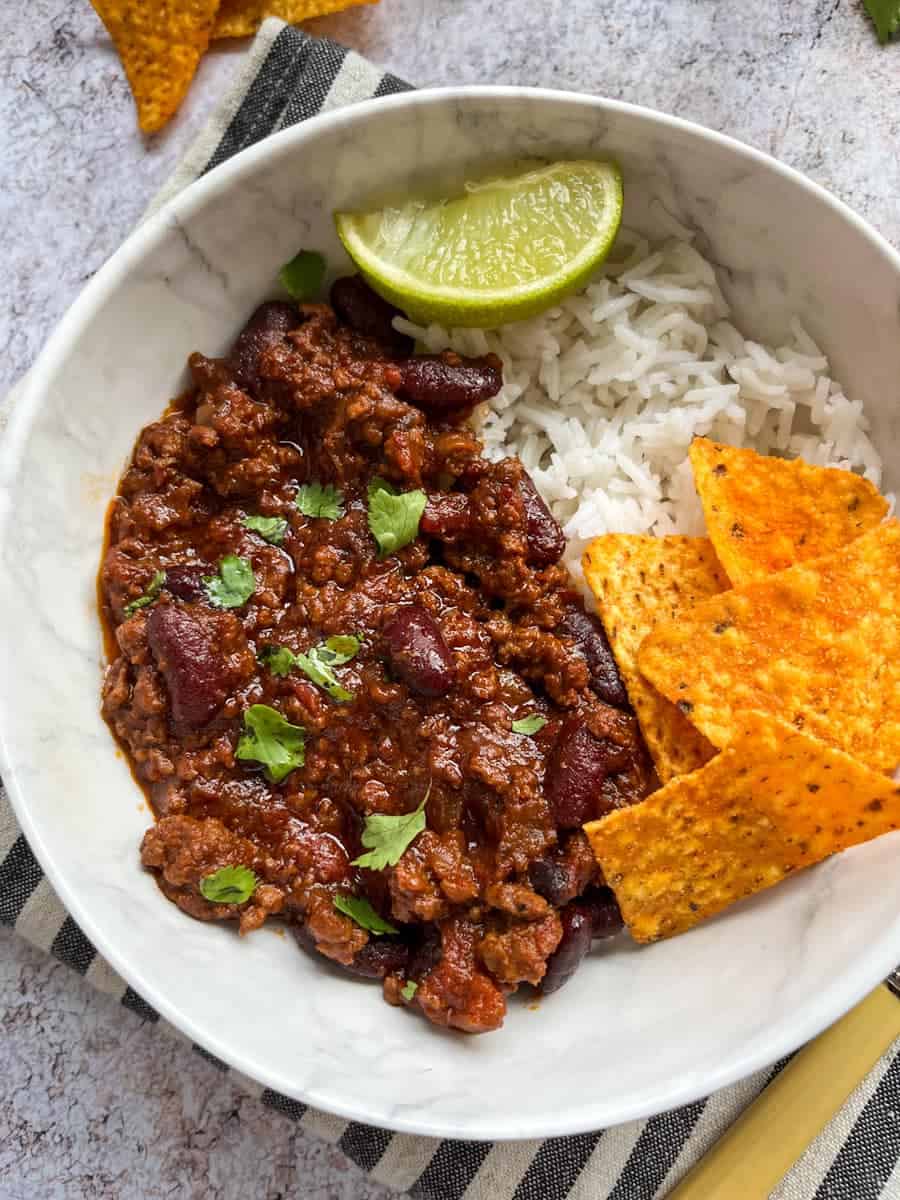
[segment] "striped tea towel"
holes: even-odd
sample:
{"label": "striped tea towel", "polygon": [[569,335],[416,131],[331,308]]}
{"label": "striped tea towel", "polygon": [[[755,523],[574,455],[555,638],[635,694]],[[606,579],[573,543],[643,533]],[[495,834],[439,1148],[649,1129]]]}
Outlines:
{"label": "striped tea towel", "polygon": [[[380,1183],[424,1200],[644,1200],[664,1197],[776,1073],[778,1067],[761,1072],[704,1100],[647,1120],[576,1136],[515,1143],[459,1142],[402,1135],[323,1114],[244,1079],[247,1090],[312,1134],[331,1141]],[[270,134],[321,112],[360,100],[406,90],[408,85],[333,42],[311,37],[277,20],[268,20],[258,34],[241,77],[148,211],[152,210],[207,170]],[[774,1200],[874,1200],[900,1196],[900,1053],[897,1046],[876,1067],[774,1192]],[[52,953],[145,1020],[164,1025],[157,1013],[110,969],[58,902],[17,825],[0,789],[0,919],[39,947]]]}

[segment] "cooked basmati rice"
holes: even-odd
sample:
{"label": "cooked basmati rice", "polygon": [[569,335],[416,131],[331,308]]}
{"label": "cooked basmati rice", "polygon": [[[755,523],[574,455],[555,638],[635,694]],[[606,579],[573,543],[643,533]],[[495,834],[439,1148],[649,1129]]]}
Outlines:
{"label": "cooked basmati rice", "polygon": [[491,459],[517,453],[568,536],[567,563],[580,579],[580,556],[588,539],[609,531],[653,534],[702,533],[705,526],[686,452],[694,435],[704,435],[738,446],[857,471],[879,486],[882,461],[866,433],[869,427],[860,402],[847,399],[840,384],[830,377],[827,357],[797,321],[792,322],[790,341],[775,348],[747,340],[732,323],[713,268],[687,240],[672,240],[656,248],[636,234],[622,230],[617,238],[614,262],[607,261],[591,285],[537,318],[492,330],[426,328],[398,318],[394,323],[433,352],[449,347],[467,356],[495,352],[503,362],[504,386],[497,396],[474,413],[473,421]]}

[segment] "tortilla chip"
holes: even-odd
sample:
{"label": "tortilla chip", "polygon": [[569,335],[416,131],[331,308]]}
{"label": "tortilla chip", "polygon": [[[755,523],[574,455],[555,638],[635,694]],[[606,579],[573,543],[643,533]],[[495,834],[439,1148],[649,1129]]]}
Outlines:
{"label": "tortilla chip", "polygon": [[207,48],[219,0],[91,0],[112,39],[124,68],[137,106],[140,128],[148,134],[157,131],[169,120],[181,103],[196,71],[199,60]]}
{"label": "tortilla chip", "polygon": [[696,487],[702,501],[707,527],[717,554],[734,587],[802,562],[834,552],[877,524],[886,516],[888,505],[871,483],[850,471],[812,466],[798,459],[790,461],[724,445],[696,437],[690,449]]}
{"label": "tortilla chip", "polygon": [[830,855],[900,827],[900,786],[844,754],[789,726],[756,714],[746,714],[737,740],[702,769],[675,780],[637,805],[618,810],[585,827],[599,865],[616,895],[624,920],[636,941],[648,942],[681,933],[736,901],[778,883],[794,871],[813,865]]}
{"label": "tortilla chip", "polygon": [[278,17],[291,24],[296,24],[306,20],[336,12],[364,3],[377,3],[379,0],[222,0],[212,34],[213,39],[250,36],[255,33],[262,21],[268,17]]}
{"label": "tortilla chip", "polygon": [[753,710],[770,713],[846,751],[876,770],[894,770],[900,762],[900,522],[882,523],[833,555],[796,566],[712,598],[655,630],[640,647],[638,667],[718,748],[727,745],[740,729],[740,713]]}
{"label": "tortilla chip", "polygon": [[716,752],[713,746],[637,669],[637,651],[644,638],[660,623],[675,618],[681,611],[729,587],[708,538],[672,536],[660,538],[647,536],[609,534],[591,541],[583,557],[583,566],[645,740],[662,782],[700,767]]}

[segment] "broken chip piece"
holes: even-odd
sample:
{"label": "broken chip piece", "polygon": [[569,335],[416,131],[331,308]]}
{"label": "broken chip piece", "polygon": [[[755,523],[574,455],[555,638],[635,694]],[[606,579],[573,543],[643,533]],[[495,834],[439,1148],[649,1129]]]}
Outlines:
{"label": "broken chip piece", "polygon": [[739,731],[742,712],[752,710],[770,713],[846,751],[876,770],[893,771],[900,763],[900,522],[882,523],[837,552],[710,598],[656,629],[642,644],[637,657],[640,670],[719,748],[726,746]]}
{"label": "broken chip piece", "polygon": [[140,128],[148,134],[159,130],[179,107],[208,45],[219,0],[92,0],[93,5],[112,39],[126,73],[137,108]]}
{"label": "broken chip piece", "polygon": [[379,0],[222,0],[212,34],[213,39],[245,37],[254,34],[263,20],[269,17],[277,17],[292,24],[337,12],[364,3],[377,3]]}
{"label": "broken chip piece", "polygon": [[813,865],[832,854],[900,827],[900,785],[837,750],[783,722],[748,712],[734,741],[705,767],[674,780],[642,802],[584,826],[608,885],[613,889],[627,927],[639,943],[677,935],[741,899],[777,883],[796,870]]}
{"label": "broken chip piece", "polygon": [[637,652],[643,640],[657,625],[674,618],[685,609],[724,590],[729,586],[708,538],[675,536],[659,537],[608,533],[591,541],[583,557],[584,574],[593,593],[612,648],[661,782],[698,768],[716,752],[712,745],[669,700],[644,678],[637,666]]}
{"label": "broken chip piece", "polygon": [[764,456],[751,449],[740,449],[695,437],[689,452],[709,534],[719,559],[734,587],[794,565],[835,551],[879,523],[888,511],[888,504],[869,481],[849,471],[810,465],[799,459],[791,460]]}

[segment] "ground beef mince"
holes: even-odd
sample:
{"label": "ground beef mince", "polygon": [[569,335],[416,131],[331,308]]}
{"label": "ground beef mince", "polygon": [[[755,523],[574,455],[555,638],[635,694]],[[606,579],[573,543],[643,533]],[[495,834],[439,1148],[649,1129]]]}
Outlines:
{"label": "ground beef mince", "polygon": [[[414,1007],[437,1024],[477,1033],[501,1025],[508,995],[520,985],[559,987],[595,938],[618,927],[579,824],[646,795],[655,780],[601,627],[586,614],[559,559],[565,539],[518,460],[488,463],[465,419],[500,383],[497,360],[430,355],[419,366],[408,345],[380,329],[351,284],[336,291],[341,318],[328,306],[262,305],[223,360],[191,355],[192,390],[142,432],[111,509],[100,588],[110,656],[102,707],[159,819],[143,840],[142,860],[168,898],[194,918],[236,921],[243,934],[273,916],[291,925],[298,943],[358,975],[381,979],[387,1001]],[[426,493],[417,536],[391,554],[376,542],[369,524],[370,488]],[[278,777],[242,751],[252,709],[304,730],[305,752]],[[425,824],[380,868],[358,865],[371,816],[401,817],[419,809]],[[208,899],[200,884],[229,865],[254,872],[256,887],[244,902]],[[317,674],[316,648],[338,635],[359,649]],[[301,500],[312,491],[331,500],[322,511]]]}

